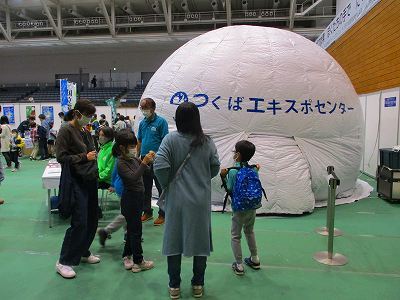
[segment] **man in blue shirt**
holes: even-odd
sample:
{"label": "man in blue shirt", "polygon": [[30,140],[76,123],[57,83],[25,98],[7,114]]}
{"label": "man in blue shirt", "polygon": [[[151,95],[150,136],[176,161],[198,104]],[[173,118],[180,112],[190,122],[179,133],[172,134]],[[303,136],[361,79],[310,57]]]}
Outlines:
{"label": "man in blue shirt", "polygon": [[48,120],[44,114],[40,114],[39,117],[41,124],[38,129],[39,139],[39,147],[41,156],[41,160],[45,160],[45,159],[49,158],[48,146],[47,145],[50,134],[50,120]]}
{"label": "man in blue shirt", "polygon": [[[168,124],[166,120],[155,113],[156,105],[155,101],[150,98],[146,98],[140,101],[140,108],[145,118],[140,122],[137,137],[138,141],[137,148],[137,155],[143,158],[150,151],[157,152],[163,139],[168,133]],[[142,222],[145,222],[153,218],[153,211],[151,207],[152,189],[154,179],[159,194],[161,196],[162,188],[154,174],[153,167],[151,164],[150,172],[144,172],[143,179],[145,190],[144,208],[143,209]],[[158,218],[154,221],[154,225],[158,226],[163,224],[165,219],[165,214],[163,210],[159,208]]]}

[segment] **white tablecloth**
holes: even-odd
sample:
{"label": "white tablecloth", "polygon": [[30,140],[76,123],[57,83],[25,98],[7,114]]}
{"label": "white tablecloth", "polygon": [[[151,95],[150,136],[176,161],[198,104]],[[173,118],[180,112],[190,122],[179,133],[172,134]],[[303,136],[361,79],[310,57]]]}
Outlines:
{"label": "white tablecloth", "polygon": [[51,162],[50,160],[42,176],[42,182],[43,188],[48,189],[58,189],[59,187],[61,172],[61,165],[55,161],[53,159]]}

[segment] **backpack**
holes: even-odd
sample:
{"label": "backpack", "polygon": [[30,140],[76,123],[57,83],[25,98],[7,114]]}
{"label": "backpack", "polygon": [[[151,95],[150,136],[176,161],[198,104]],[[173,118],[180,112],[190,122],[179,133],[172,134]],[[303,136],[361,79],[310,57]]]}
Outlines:
{"label": "backpack", "polygon": [[[265,191],[262,186],[257,173],[254,169],[257,166],[253,165],[246,164],[240,167],[229,168],[228,170],[235,169],[239,171],[236,175],[236,181],[232,192],[230,196],[232,200],[231,206],[233,211],[243,211],[257,209],[261,207],[261,202],[263,194],[267,199]],[[224,209],[226,204],[224,202]]]}
{"label": "backpack", "polygon": [[118,163],[118,160],[116,160],[114,166],[114,168],[112,174],[112,180],[111,185],[114,189],[116,194],[120,197],[122,196],[124,189],[123,183],[121,178],[118,173],[117,167]]}

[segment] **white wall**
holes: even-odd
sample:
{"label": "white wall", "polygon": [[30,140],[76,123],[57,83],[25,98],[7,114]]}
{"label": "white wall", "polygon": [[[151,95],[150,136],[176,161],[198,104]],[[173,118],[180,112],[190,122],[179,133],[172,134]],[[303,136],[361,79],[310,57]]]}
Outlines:
{"label": "white wall", "polygon": [[[375,177],[377,165],[379,164],[379,148],[390,148],[396,145],[400,144],[400,130],[399,123],[400,107],[399,103],[400,99],[400,88],[395,88],[360,96],[361,105],[365,114],[365,145],[363,163],[361,170],[370,175]],[[385,99],[390,97],[396,97],[396,107],[385,107]]]}
{"label": "white wall", "polygon": [[[17,128],[20,123],[26,119],[26,106],[35,106],[36,116],[36,121],[39,125],[38,115],[42,113],[42,106],[54,106],[54,127],[57,131],[61,125],[61,121],[57,114],[61,111],[61,107],[59,103],[19,103],[15,104],[11,103],[12,104],[2,104],[1,107],[2,111],[1,115],[3,115],[3,107],[13,106],[15,115],[14,114],[15,123],[10,125],[11,129]],[[100,114],[105,114],[108,121],[111,123],[111,108],[108,106],[96,106],[96,113],[99,119]],[[130,115],[133,119],[133,108],[128,108]],[[123,113],[127,113],[126,108]]]}

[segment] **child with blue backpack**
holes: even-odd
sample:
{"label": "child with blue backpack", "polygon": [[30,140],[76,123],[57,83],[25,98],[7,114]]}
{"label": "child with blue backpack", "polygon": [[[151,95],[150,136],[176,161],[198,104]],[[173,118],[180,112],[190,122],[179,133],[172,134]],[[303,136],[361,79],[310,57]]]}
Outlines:
{"label": "child with blue backpack", "polygon": [[232,202],[231,204],[233,213],[231,232],[231,242],[232,250],[234,255],[235,261],[232,265],[233,272],[237,275],[244,275],[244,270],[241,245],[241,232],[244,231],[251,255],[250,257],[244,259],[245,264],[255,270],[260,270],[260,260],[258,256],[254,230],[254,226],[256,214],[256,209],[261,207],[261,203],[262,195],[265,194],[258,176],[259,165],[249,165],[248,162],[254,156],[256,148],[254,144],[246,140],[241,140],[235,144],[234,158],[235,162],[234,167],[221,170],[221,176],[226,182],[227,193],[231,196]]}

